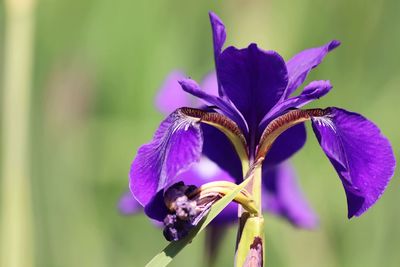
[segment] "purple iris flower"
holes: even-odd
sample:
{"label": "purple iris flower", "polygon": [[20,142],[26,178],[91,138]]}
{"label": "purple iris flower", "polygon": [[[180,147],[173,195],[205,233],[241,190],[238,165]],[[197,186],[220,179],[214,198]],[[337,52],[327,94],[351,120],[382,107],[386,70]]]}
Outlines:
{"label": "purple iris flower", "polygon": [[[179,83],[184,91],[203,101],[203,105],[193,104],[196,108],[181,107],[175,110],[162,121],[151,142],[140,147],[130,169],[130,191],[144,209],[146,214],[153,219],[163,221],[165,226],[164,233],[168,240],[180,239],[205,215],[207,211],[230,187],[229,183],[214,184],[202,181],[196,185],[196,174],[190,173],[194,165],[206,157],[220,167],[227,174],[217,178],[221,181],[230,180],[237,184],[242,181],[249,166],[262,162],[263,206],[271,211],[288,217],[293,223],[305,226],[316,219],[311,217],[302,222],[305,214],[310,214],[309,208],[298,194],[292,171],[285,162],[304,145],[306,138],[304,122],[309,120],[321,147],[340,177],[347,197],[348,217],[359,216],[372,206],[382,194],[394,172],[395,160],[389,141],[383,136],[376,125],[361,115],[334,107],[323,109],[299,109],[305,105],[327,94],[332,88],[330,82],[325,80],[313,81],[306,85],[298,95],[291,96],[303,83],[312,69],[319,65],[327,54],[341,44],[336,39],[323,46],[302,51],[287,62],[275,51],[264,51],[255,44],[250,44],[247,48],[239,49],[232,46],[223,49],[226,37],[224,24],[215,14],[210,13],[213,38],[216,72],[214,93],[204,90],[192,79],[181,79]],[[244,191],[235,201],[245,207],[248,202],[240,200],[252,197]],[[176,92],[172,97],[186,107],[186,97]],[[162,101],[172,99],[160,96],[166,112],[170,103]],[[293,203],[298,204],[296,211],[289,208]],[[249,205],[245,209],[252,210],[253,206]]]}
{"label": "purple iris flower", "polygon": [[[286,219],[291,223],[297,227],[306,228],[314,228],[318,223],[317,216],[305,199],[298,185],[296,175],[292,167],[289,162],[285,162],[271,167],[265,175],[266,179],[263,185],[263,209],[271,213]],[[183,106],[191,106],[200,107],[205,105],[205,102],[186,93],[182,89],[178,81],[185,79],[187,76],[181,71],[174,71],[169,74],[160,90],[157,94],[155,104],[159,111],[167,115],[177,109]],[[182,181],[186,184],[190,184],[198,186],[210,182],[223,180],[224,181],[236,182],[236,179],[204,155],[203,155],[200,160],[189,167],[189,169],[179,174],[176,180]],[[119,200],[118,208],[122,214],[128,215],[135,214],[142,211],[142,207],[130,192],[126,192]],[[237,203],[231,203],[216,218],[213,223],[218,224],[231,223],[237,220]],[[217,77],[214,71],[206,76],[202,82],[202,89],[209,94],[218,95]],[[151,216],[153,219],[162,220],[165,213],[160,216]]]}

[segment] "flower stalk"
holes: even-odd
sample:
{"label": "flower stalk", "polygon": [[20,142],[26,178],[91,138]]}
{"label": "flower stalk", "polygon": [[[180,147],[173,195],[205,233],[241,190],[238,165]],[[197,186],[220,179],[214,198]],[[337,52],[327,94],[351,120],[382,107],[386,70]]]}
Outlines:
{"label": "flower stalk", "polygon": [[[245,267],[252,266],[264,266],[265,259],[264,258],[264,219],[262,214],[253,215],[245,211],[241,208],[239,208],[239,225],[236,248],[235,259],[235,266],[237,267],[241,266]],[[250,169],[245,176],[245,180],[252,172],[253,176],[252,182],[249,186],[251,189],[251,193],[256,201],[256,205],[259,210],[262,210],[262,197],[261,193],[262,173],[262,163],[265,158],[261,157],[250,167]]]}
{"label": "flower stalk", "polygon": [[240,219],[239,233],[240,237],[237,247],[235,258],[235,266],[237,267],[241,266],[246,267],[263,267],[265,262],[264,245],[264,218],[261,216],[252,216],[245,212]]}
{"label": "flower stalk", "polygon": [[[275,141],[283,132],[296,125],[311,119],[313,117],[320,117],[328,114],[328,109],[324,110],[320,109],[309,109],[307,110],[294,110],[280,116],[273,120],[268,124],[261,137],[259,145],[256,154],[256,162],[249,168],[254,174],[252,182],[249,186],[250,193],[253,197],[258,210],[262,210],[262,194],[261,190],[262,186],[262,162]],[[239,208],[239,220],[240,224],[238,232],[235,266],[264,266],[264,219],[262,215],[255,216]],[[250,174],[246,173],[245,178]],[[246,170],[245,166],[242,170]]]}
{"label": "flower stalk", "polygon": [[1,186],[2,204],[1,208],[0,259],[0,266],[16,267],[23,266],[29,267],[33,266],[33,247],[31,193],[29,170],[29,120],[31,77],[31,68],[33,41],[34,10],[35,0],[9,0],[5,2],[6,16],[4,74],[2,116],[2,159]]}

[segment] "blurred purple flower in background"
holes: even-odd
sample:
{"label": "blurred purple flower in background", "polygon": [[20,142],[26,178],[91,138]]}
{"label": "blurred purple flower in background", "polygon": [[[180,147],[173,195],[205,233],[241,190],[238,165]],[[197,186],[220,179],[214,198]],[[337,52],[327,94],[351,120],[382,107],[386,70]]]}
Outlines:
{"label": "blurred purple flower in background", "polygon": [[[299,191],[294,173],[287,160],[304,145],[306,138],[304,122],[311,121],[313,129],[321,147],[339,175],[345,190],[348,206],[348,217],[359,216],[375,203],[383,192],[394,172],[395,160],[390,144],[373,123],[362,116],[336,107],[302,110],[302,106],[327,94],[332,87],[329,81],[322,80],[309,82],[297,96],[291,96],[305,80],[309,72],[321,63],[324,57],[341,43],[334,40],[320,47],[308,49],[296,55],[287,62],[275,51],[265,51],[252,44],[242,50],[231,46],[222,50],[226,37],[224,24],[215,14],[210,13],[213,37],[216,74],[210,74],[201,87],[193,80],[184,78],[182,72],[175,72],[170,75],[157,98],[157,105],[163,113],[174,111],[160,125],[151,142],[140,147],[131,167],[130,176],[130,190],[150,218],[165,222],[164,233],[169,241],[179,239],[205,215],[207,210],[220,196],[220,184],[210,191],[215,194],[211,200],[201,195],[204,186],[213,181],[229,181],[237,184],[241,182],[246,172],[244,168],[262,161],[262,207],[266,210],[285,217],[295,225],[309,228],[315,226],[316,218]],[[237,218],[237,209],[231,206],[223,213],[229,218]],[[178,89],[178,81],[184,91],[196,97],[191,98]],[[178,108],[192,105],[197,108]]]}

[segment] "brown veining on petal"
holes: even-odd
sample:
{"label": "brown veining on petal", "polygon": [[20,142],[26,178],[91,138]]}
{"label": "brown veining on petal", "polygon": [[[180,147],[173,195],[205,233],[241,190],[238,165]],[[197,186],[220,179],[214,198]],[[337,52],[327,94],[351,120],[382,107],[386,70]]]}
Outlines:
{"label": "brown veining on petal", "polygon": [[187,116],[188,116],[200,119],[200,123],[201,122],[208,124],[215,127],[224,133],[232,143],[240,157],[244,157],[248,158],[247,142],[242,132],[238,126],[235,122],[224,115],[216,112],[207,112],[199,109],[184,107],[179,110]]}
{"label": "brown veining on petal", "polygon": [[309,120],[313,117],[321,117],[327,115],[329,112],[329,108],[325,109],[317,109],[297,110],[293,110],[286,113],[278,117],[269,123],[265,129],[260,139],[256,159],[261,157],[265,157],[272,145],[276,138],[286,130],[295,125],[305,121]]}
{"label": "brown veining on petal", "polygon": [[210,122],[218,124],[225,128],[229,130],[240,138],[243,138],[243,143],[246,144],[246,141],[242,132],[236,123],[227,117],[219,113],[213,112],[206,112],[202,110],[198,109],[183,107],[185,108],[181,108],[181,111],[186,115],[198,118],[205,122]]}

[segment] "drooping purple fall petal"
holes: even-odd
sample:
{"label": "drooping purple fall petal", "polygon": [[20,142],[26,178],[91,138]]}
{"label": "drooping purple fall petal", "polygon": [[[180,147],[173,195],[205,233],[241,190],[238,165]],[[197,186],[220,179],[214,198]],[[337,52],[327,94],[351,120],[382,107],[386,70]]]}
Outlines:
{"label": "drooping purple fall petal", "polygon": [[308,229],[315,228],[318,224],[318,220],[317,216],[304,197],[299,187],[295,173],[289,163],[286,162],[274,167],[263,166],[263,178],[264,202],[263,206],[267,211],[280,216],[286,219],[295,226]]}
{"label": "drooping purple fall petal", "polygon": [[288,61],[286,65],[287,67],[289,78],[289,82],[284,94],[285,99],[289,97],[304,81],[311,70],[320,64],[326,55],[335,48],[339,46],[341,42],[334,40],[320,47],[312,48],[305,50],[297,54]]}
{"label": "drooping purple fall petal", "polygon": [[176,182],[176,175],[180,172],[186,169],[194,162],[200,159],[203,141],[200,125],[190,118],[181,113],[179,109],[171,114],[161,123],[154,136],[151,142],[140,147],[136,157],[131,165],[130,176],[130,190],[141,205],[145,206],[158,191],[171,184]]}
{"label": "drooping purple fall petal", "polygon": [[394,172],[395,164],[395,160],[392,149],[389,142],[376,125],[361,115],[338,108],[330,108],[330,113],[326,117],[318,118],[313,118],[312,123],[313,129],[323,150],[333,165],[341,179],[346,193],[348,206],[348,217],[359,216],[363,213],[378,200],[384,191]]}

